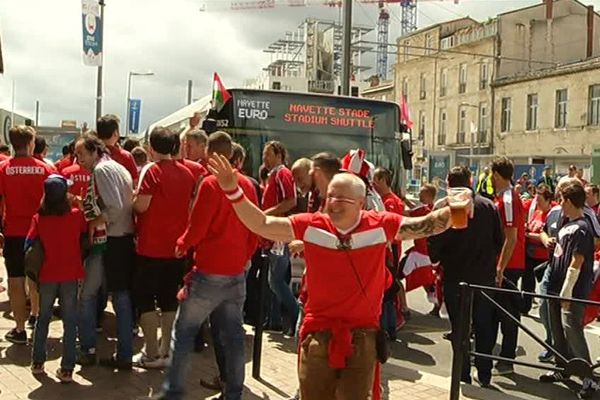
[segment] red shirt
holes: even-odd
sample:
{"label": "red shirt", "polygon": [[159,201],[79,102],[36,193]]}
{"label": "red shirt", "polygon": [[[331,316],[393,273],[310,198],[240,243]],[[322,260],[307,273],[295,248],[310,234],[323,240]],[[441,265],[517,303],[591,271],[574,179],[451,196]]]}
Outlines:
{"label": "red shirt", "polygon": [[11,158],[11,157],[4,154],[0,154],[0,162],[5,161]]}
{"label": "red shirt", "polygon": [[[387,212],[362,211],[358,225],[350,232],[343,236],[334,228],[329,215],[321,213],[309,213],[297,214],[290,217],[295,239],[304,241],[304,254],[306,262],[306,282],[310,292],[305,307],[305,318],[301,331],[301,338],[311,332],[327,330],[332,332],[329,357],[330,365],[335,368],[345,368],[345,358],[352,354],[352,339],[351,330],[358,328],[378,328],[384,291],[387,286],[388,275],[385,263],[386,243],[394,240],[402,221],[402,216]],[[344,251],[338,249],[339,237],[348,238],[352,248]]]}
{"label": "red shirt", "polygon": [[511,259],[507,265],[507,269],[512,269],[521,270],[525,269],[525,215],[523,206],[520,197],[511,186],[503,192],[498,194],[495,200],[504,228],[517,228],[517,239]]}
{"label": "red shirt", "polygon": [[402,215],[404,214],[405,206],[401,198],[394,193],[391,192],[381,197],[382,198],[386,211]]}
{"label": "red shirt", "polygon": [[192,174],[196,183],[202,176],[202,178],[206,177],[210,174],[208,170],[203,166],[199,163],[187,159],[178,160],[181,164],[185,166]]}
{"label": "red shirt", "polygon": [[[420,217],[428,215],[432,211],[433,207],[432,205],[424,204],[420,206],[412,209],[409,212],[410,217]],[[428,252],[428,243],[427,238],[423,238],[414,240],[414,249],[420,253],[425,255],[429,255]]]}
{"label": "red shirt", "polygon": [[[195,251],[195,270],[208,274],[234,276],[241,274],[257,248],[257,238],[238,218],[230,202],[218,185],[216,178],[211,175],[203,179],[200,185],[186,231],[177,241],[178,247],[185,251],[193,247]],[[241,173],[237,172],[238,184],[246,196],[252,203],[257,204],[257,195],[254,186],[250,180]]]}
{"label": "red shirt", "polygon": [[148,209],[143,213],[137,214],[137,253],[146,257],[169,259],[174,258],[176,241],[185,230],[188,222],[190,205],[195,182],[191,172],[184,166],[173,160],[163,160],[152,164],[144,174],[140,183],[139,195],[148,195],[152,196]]}
{"label": "red shirt", "polygon": [[113,160],[125,167],[131,175],[133,181],[136,182],[139,176],[138,170],[133,157],[130,153],[118,147],[114,146],[107,146],[110,156]]}
{"label": "red shirt", "polygon": [[33,215],[37,212],[40,206],[44,190],[43,184],[46,178],[54,172],[49,165],[32,157],[16,157],[0,163],[0,195],[4,196],[5,200],[5,216],[4,235],[10,237],[26,237]]}
{"label": "red shirt", "polygon": [[84,197],[86,194],[88,189],[91,176],[90,172],[86,169],[77,163],[76,163],[63,169],[61,173],[64,177],[72,181],[73,185],[69,188],[69,192],[74,195]]}
{"label": "red shirt", "polygon": [[62,173],[62,170],[74,164],[74,158],[73,156],[69,156],[65,158],[56,162],[55,166],[59,173]]}
{"label": "red shirt", "polygon": [[40,239],[44,250],[44,259],[39,278],[41,283],[56,283],[79,280],[84,278],[84,274],[80,244],[80,236],[87,232],[87,225],[83,212],[74,207],[70,213],[60,216],[41,216],[37,213],[33,216],[27,237],[27,241]]}
{"label": "red shirt", "polygon": [[[549,256],[548,250],[540,241],[536,241],[532,239],[527,238],[526,240],[528,251],[528,255],[532,258],[536,260],[548,260]],[[545,212],[539,209],[535,210],[531,219],[527,225],[527,232],[534,233],[541,233],[545,225],[548,213],[551,208],[550,208]]]}
{"label": "red shirt", "polygon": [[265,210],[274,207],[283,201],[289,199],[296,197],[296,190],[293,176],[290,170],[283,165],[279,165],[271,170],[262,197],[262,208]]}

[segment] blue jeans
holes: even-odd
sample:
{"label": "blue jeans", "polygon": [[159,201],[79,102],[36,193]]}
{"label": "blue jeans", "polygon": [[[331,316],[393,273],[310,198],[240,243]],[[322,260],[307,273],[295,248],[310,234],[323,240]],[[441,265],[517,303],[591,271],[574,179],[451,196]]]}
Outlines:
{"label": "blue jeans", "polygon": [[46,346],[47,341],[49,324],[52,317],[53,306],[56,298],[59,298],[61,310],[61,316],[63,323],[63,351],[61,363],[61,369],[74,370],[76,359],[76,336],[77,314],[77,291],[78,285],[76,280],[62,283],[43,283],[39,285],[40,307],[39,316],[36,323],[34,334],[32,359],[33,363],[44,363],[47,357]]}
{"label": "blue jeans", "polygon": [[298,303],[290,287],[286,282],[290,260],[289,249],[286,244],[284,248],[284,254],[281,256],[269,252],[269,259],[270,263],[269,270],[269,284],[271,291],[276,295],[272,297],[270,320],[271,326],[281,325],[281,306],[283,306],[288,315],[290,327],[294,330],[298,318],[299,308]]}
{"label": "blue jeans", "polygon": [[86,258],[84,265],[85,273],[85,277],[79,303],[79,333],[81,350],[85,353],[91,352],[95,352],[96,346],[96,335],[98,300],[98,294],[103,285],[104,280],[104,270],[102,254],[92,254]]}
{"label": "blue jeans", "polygon": [[[550,322],[549,311],[549,301],[546,299],[542,299],[541,302],[539,312],[542,323],[546,334],[546,338],[545,342],[552,347],[553,344],[553,339],[552,330]],[[540,284],[540,293],[548,295],[548,291],[550,279],[550,267],[547,265],[544,275]]]}
{"label": "blue jeans", "polygon": [[173,328],[171,344],[172,362],[163,385],[163,390],[166,398],[172,400],[179,400],[184,398],[184,386],[187,362],[189,355],[193,350],[195,337],[204,321],[211,315],[218,328],[219,341],[222,345],[226,373],[224,395],[225,400],[241,400],[245,375],[244,366],[245,362],[244,353],[243,305],[245,298],[245,273],[233,276],[209,275],[195,272],[188,290],[188,298],[180,303]]}

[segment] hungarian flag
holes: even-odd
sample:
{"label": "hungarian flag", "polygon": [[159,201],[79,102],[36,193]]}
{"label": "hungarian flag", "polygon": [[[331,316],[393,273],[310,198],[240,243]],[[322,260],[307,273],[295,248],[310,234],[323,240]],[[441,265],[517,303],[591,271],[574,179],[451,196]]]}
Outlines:
{"label": "hungarian flag", "polygon": [[219,113],[226,103],[231,99],[231,95],[225,88],[218,74],[215,71],[213,80],[212,107]]}

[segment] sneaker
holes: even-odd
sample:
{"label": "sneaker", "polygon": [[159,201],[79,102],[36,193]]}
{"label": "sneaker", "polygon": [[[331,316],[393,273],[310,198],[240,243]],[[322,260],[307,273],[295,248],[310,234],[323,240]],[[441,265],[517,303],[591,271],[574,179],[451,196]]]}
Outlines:
{"label": "sneaker", "polygon": [[78,358],[76,362],[80,365],[85,367],[87,366],[91,366],[96,365],[97,361],[97,357],[95,353],[96,352],[80,352]]}
{"label": "sneaker", "polygon": [[23,345],[27,343],[27,335],[25,331],[25,330],[19,332],[16,327],[12,329],[5,335],[5,339],[10,342],[15,344],[19,344]]}
{"label": "sneaker", "polygon": [[168,357],[149,357],[144,353],[140,353],[133,357],[133,364],[137,367],[148,369],[163,369],[168,367]]}
{"label": "sneaker", "polygon": [[27,324],[28,328],[33,329],[34,329],[37,321],[37,316],[31,315],[30,316],[28,319]]}
{"label": "sneaker", "polygon": [[509,375],[514,373],[514,368],[512,364],[509,364],[497,363],[495,367],[494,367],[492,371],[492,375],[497,376]]}
{"label": "sneaker", "polygon": [[59,368],[56,372],[56,376],[60,381],[62,383],[71,383],[73,380],[72,373],[73,375],[73,370],[63,369],[64,368]]}
{"label": "sneaker", "polygon": [[538,361],[540,361],[542,363],[552,363],[554,356],[550,351],[546,350],[544,351],[538,355]]}
{"label": "sneaker", "polygon": [[31,371],[33,375],[36,375],[45,374],[44,365],[44,363],[32,363],[31,367]]}
{"label": "sneaker", "polygon": [[490,388],[491,386],[491,380],[487,379],[482,379],[482,378],[478,376],[474,378],[475,382],[479,384],[482,388]]}
{"label": "sneaker", "polygon": [[578,397],[581,399],[590,399],[599,388],[598,384],[593,380],[589,378],[584,378],[581,390],[578,393]]}
{"label": "sneaker", "polygon": [[555,371],[551,371],[539,377],[540,382],[545,383],[549,383],[564,382],[568,379],[563,373]]}
{"label": "sneaker", "polygon": [[101,359],[99,363],[101,364],[99,365],[106,367],[119,370],[120,371],[128,371],[132,370],[132,362],[130,361],[125,361],[119,360],[114,356],[111,357],[106,359]]}

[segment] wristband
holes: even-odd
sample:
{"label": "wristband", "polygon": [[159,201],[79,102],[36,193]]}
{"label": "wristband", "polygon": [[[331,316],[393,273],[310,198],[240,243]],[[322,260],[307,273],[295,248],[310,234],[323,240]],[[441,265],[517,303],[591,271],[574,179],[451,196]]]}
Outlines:
{"label": "wristband", "polygon": [[233,189],[229,190],[226,190],[228,191],[223,190],[224,194],[227,196],[235,194],[239,189],[239,186]]}
{"label": "wristband", "polygon": [[225,193],[226,198],[232,202],[238,200],[243,197],[244,194],[241,188],[237,187],[235,191],[231,193]]}
{"label": "wristband", "polygon": [[239,197],[234,200],[230,200],[232,204],[236,204],[242,202],[246,197],[244,193],[242,191],[242,193]]}

